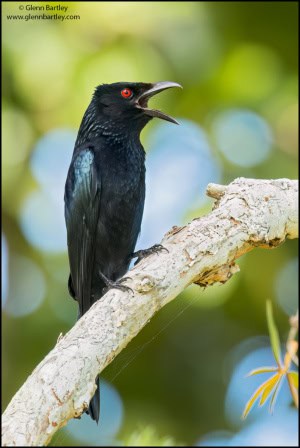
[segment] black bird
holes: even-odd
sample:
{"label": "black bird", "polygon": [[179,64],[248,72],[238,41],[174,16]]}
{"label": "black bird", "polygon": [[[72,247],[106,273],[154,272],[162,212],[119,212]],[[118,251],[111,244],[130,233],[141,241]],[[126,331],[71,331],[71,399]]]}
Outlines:
{"label": "black bird", "polygon": [[[147,107],[148,99],[165,89],[182,86],[173,82],[141,83],[120,82],[112,84],[104,84],[97,87],[81,122],[65,186],[65,213],[70,271],[68,284],[70,295],[79,302],[78,319],[111,287],[124,289],[128,287],[117,281],[127,272],[132,257],[142,257],[162,248],[158,246],[134,253],[135,244],[140,230],[145,198],[145,153],[140,140],[140,133],[144,127],[152,118],[157,117],[178,124],[174,119],[157,110],[152,110]],[[100,397],[97,390],[90,403],[88,411],[93,420],[99,421]],[[99,390],[99,378],[96,382]]]}

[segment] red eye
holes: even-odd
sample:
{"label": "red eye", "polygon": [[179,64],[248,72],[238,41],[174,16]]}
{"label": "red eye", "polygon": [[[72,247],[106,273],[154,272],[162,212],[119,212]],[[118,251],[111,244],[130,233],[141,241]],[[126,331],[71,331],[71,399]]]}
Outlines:
{"label": "red eye", "polygon": [[125,98],[129,98],[132,97],[133,93],[129,88],[126,88],[121,91],[121,95]]}

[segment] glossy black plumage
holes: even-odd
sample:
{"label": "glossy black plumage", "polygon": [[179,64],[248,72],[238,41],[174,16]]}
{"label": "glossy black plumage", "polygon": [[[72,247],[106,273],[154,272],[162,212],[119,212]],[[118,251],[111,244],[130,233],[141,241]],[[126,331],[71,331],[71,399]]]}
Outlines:
{"label": "glossy black plumage", "polygon": [[[150,119],[155,116],[171,121],[176,121],[161,112],[147,109],[147,101],[152,95],[167,88],[178,86],[174,83],[147,84],[143,83],[117,83],[97,87],[91,102],[83,118],[78,134],[65,186],[65,216],[67,229],[70,275],[68,284],[70,293],[79,303],[79,318],[102,296],[106,285],[99,273],[100,272],[110,280],[117,281],[127,271],[140,229],[143,212],[145,196],[145,153],[140,141],[140,132]],[[90,404],[89,413],[94,420],[99,421],[99,395],[97,391]],[[130,98],[125,98],[121,95],[125,88],[131,93]]]}

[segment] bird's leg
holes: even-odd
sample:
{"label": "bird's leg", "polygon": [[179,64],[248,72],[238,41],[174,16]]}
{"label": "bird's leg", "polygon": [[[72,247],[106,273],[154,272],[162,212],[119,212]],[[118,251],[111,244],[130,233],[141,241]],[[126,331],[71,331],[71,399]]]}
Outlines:
{"label": "bird's leg", "polygon": [[162,251],[170,252],[165,247],[160,244],[156,244],[151,247],[147,249],[137,251],[131,254],[130,257],[131,259],[137,257],[137,259],[134,264],[135,265],[141,261],[144,258],[150,255],[155,253],[157,254]]}
{"label": "bird's leg", "polygon": [[125,292],[130,291],[133,293],[133,290],[129,287],[121,284],[123,283],[129,279],[129,277],[124,277],[119,280],[115,281],[113,281],[109,279],[100,271],[99,270],[99,275],[104,282],[106,286],[103,291],[105,293],[109,291],[109,290],[113,288],[118,289]]}

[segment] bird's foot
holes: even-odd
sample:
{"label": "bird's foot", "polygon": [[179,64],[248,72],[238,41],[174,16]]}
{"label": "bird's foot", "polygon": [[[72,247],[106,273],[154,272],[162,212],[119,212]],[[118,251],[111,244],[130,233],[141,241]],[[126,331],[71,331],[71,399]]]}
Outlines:
{"label": "bird's foot", "polygon": [[104,282],[106,286],[103,290],[103,292],[104,294],[108,292],[109,290],[114,288],[122,291],[127,292],[129,291],[133,293],[133,292],[132,288],[122,284],[128,280],[129,280],[129,277],[124,277],[119,280],[115,281],[113,281],[109,279],[100,271],[99,270],[99,274],[101,278]]}
{"label": "bird's foot", "polygon": [[131,254],[131,258],[136,258],[137,256],[137,259],[134,264],[135,265],[139,263],[142,259],[150,255],[155,253],[157,254],[162,251],[170,252],[165,247],[160,244],[156,244],[151,247],[147,249],[137,251]]}

